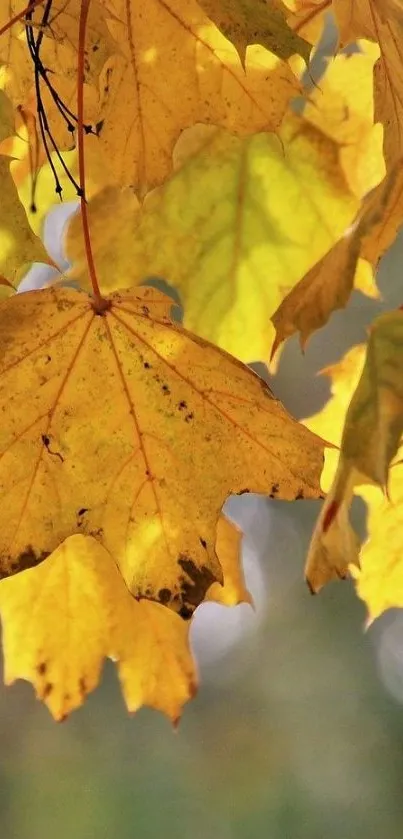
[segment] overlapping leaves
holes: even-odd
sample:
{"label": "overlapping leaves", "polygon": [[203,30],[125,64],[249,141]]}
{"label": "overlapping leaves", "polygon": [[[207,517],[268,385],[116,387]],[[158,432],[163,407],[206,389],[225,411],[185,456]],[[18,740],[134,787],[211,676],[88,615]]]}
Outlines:
{"label": "overlapping leaves", "polygon": [[[286,499],[319,497],[323,442],[289,416],[260,379],[205,338],[245,360],[268,359],[274,332],[269,319],[274,316],[278,341],[299,330],[304,340],[347,301],[353,285],[373,294],[376,265],[402,223],[399,18],[389,0],[357,3],[348,23],[345,0],[334,0],[343,43],[366,36],[381,48],[361,41],[358,55],[338,56],[306,100],[302,115],[293,110],[309,51],[304,0],[293,5],[300,18],[293,33],[277,0],[252,5],[245,0],[139,0],[91,0],[85,47],[85,123],[93,128],[85,142],[91,238],[102,294],[110,295],[102,304],[82,291],[57,288],[15,297],[0,306],[0,491],[2,503],[0,566],[2,575],[0,602],[4,631],[6,681],[27,677],[58,720],[78,706],[97,683],[105,656],[115,659],[128,709],[150,704],[176,719],[197,683],[187,644],[188,619],[204,598],[232,604],[249,599],[238,562],[239,534],[219,514],[230,492],[255,491]],[[0,82],[17,111],[18,139],[2,151],[26,148],[25,159],[11,166],[26,211],[33,203],[32,176],[44,195],[57,170],[56,190],[70,178],[69,197],[79,186],[74,148],[63,159],[59,152],[75,144],[79,0],[34,5],[0,41]],[[401,434],[401,395],[395,369],[399,360],[400,320],[395,314],[373,327],[361,382],[348,409],[339,469],[314,535],[307,573],[313,590],[332,576],[344,576],[360,550],[348,520],[348,503],[358,477],[385,484]],[[0,223],[0,284],[8,290],[25,262],[48,257],[28,222],[10,173],[10,159],[2,157],[0,175],[4,189]],[[370,519],[371,539],[363,552],[357,587],[374,615],[392,602],[386,573],[381,595],[375,599],[378,513],[374,506]],[[178,289],[191,335],[170,321],[170,301],[155,291],[134,288],[150,275],[162,277]],[[79,215],[67,231],[66,250],[73,263],[69,277],[90,291]],[[331,409],[315,423],[319,433],[337,443],[350,393],[336,421]],[[2,93],[0,141],[12,134],[14,118]],[[47,139],[53,159],[38,176],[35,168],[46,156],[37,144]],[[26,37],[26,22],[36,45],[36,82]],[[0,21],[24,11],[23,2],[13,0]],[[373,123],[372,75],[375,61],[375,116],[383,125]],[[20,644],[27,618],[32,628],[28,643]],[[310,22],[319,23],[323,4],[314,15],[310,4]],[[41,219],[51,202],[47,194],[37,217]],[[384,129],[387,172],[381,154]]]}

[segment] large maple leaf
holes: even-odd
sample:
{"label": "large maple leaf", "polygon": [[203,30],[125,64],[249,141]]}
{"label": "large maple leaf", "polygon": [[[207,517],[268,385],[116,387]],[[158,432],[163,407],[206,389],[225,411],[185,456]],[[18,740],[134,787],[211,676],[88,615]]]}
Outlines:
{"label": "large maple leaf", "polygon": [[0,307],[0,409],[5,414],[0,431],[0,495],[1,501],[0,570],[3,577],[41,562],[74,532],[93,536],[110,552],[133,594],[163,602],[188,618],[215,580],[222,581],[222,572],[214,550],[216,525],[222,505],[230,492],[254,491],[285,499],[320,497],[319,479],[323,454],[323,442],[290,417],[262,380],[234,359],[171,323],[169,316],[172,300],[150,289],[112,294],[102,315],[97,313],[88,295],[70,289],[51,289],[14,296]]}

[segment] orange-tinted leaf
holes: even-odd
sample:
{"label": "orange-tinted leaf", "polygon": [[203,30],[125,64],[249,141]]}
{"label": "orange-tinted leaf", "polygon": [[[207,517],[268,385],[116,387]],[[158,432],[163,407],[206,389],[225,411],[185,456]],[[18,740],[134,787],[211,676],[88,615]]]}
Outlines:
{"label": "orange-tinted leaf", "polygon": [[318,593],[325,584],[335,579],[344,579],[348,574],[350,566],[358,564],[360,544],[359,540],[349,521],[349,509],[351,502],[354,488],[360,477],[352,467],[341,458],[335,478],[321,510],[311,540],[305,567],[305,578],[312,593]]}
{"label": "orange-tinted leaf", "polygon": [[300,83],[286,63],[259,45],[253,45],[247,49],[244,68],[235,47],[227,40],[207,16],[195,0],[170,0],[169,4],[160,0],[101,0],[112,36],[119,45],[119,53],[106,63],[102,79],[102,124],[100,140],[115,176],[121,184],[132,186],[142,194],[154,186],[164,181],[172,169],[172,150],[182,130],[198,122],[216,124],[244,135],[261,130],[275,130],[282,120],[290,98],[300,92]]}
{"label": "orange-tinted leaf", "polygon": [[403,430],[403,389],[401,372],[403,364],[403,311],[395,311],[381,316],[374,322],[369,338],[365,363],[357,386],[346,414],[338,468],[313,536],[307,562],[306,575],[311,588],[316,592],[326,582],[336,575],[344,576],[350,564],[358,561],[358,541],[348,523],[348,510],[355,486],[374,483],[383,489],[387,488],[390,464],[397,452]]}
{"label": "orange-tinted leaf", "polygon": [[276,329],[276,337],[272,352],[273,354],[281,342],[296,332],[300,332],[300,340],[302,349],[312,333],[326,324],[333,311],[346,306],[353,288],[356,277],[360,275],[359,259],[361,254],[369,255],[369,250],[376,265],[382,255],[374,244],[378,240],[378,247],[382,247],[382,234],[385,216],[392,207],[396,191],[396,178],[401,183],[400,170],[395,167],[380,185],[365,198],[357,220],[342,238],[305,276],[291,291],[280,305],[272,318],[272,322]]}
{"label": "orange-tinted leaf", "polygon": [[110,551],[133,594],[162,602],[188,618],[215,580],[222,581],[222,570],[215,553],[216,523],[223,503],[231,492],[270,492],[280,498],[318,497],[324,443],[289,416],[261,379],[231,357],[171,323],[169,316],[172,300],[151,289],[116,293],[109,298],[109,308],[100,316],[86,294],[69,289],[52,288],[16,296],[0,307],[0,403],[6,417],[0,428],[1,572],[4,576],[39,563],[68,536],[78,532],[93,536]]}

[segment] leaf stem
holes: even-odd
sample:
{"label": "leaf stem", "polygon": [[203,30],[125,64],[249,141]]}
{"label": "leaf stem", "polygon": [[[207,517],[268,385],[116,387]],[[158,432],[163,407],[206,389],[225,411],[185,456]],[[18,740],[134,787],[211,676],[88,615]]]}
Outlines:
{"label": "leaf stem", "polygon": [[0,27],[0,37],[8,31],[13,25],[26,16],[27,12],[33,11],[34,8],[42,4],[45,0],[31,0],[27,7],[26,7],[7,22],[4,26]]}
{"label": "leaf stem", "polygon": [[77,135],[78,157],[81,211],[81,216],[85,249],[89,274],[94,294],[94,307],[100,315],[108,306],[107,301],[102,298],[96,273],[92,250],[85,192],[85,165],[84,142],[84,68],[86,27],[90,0],[81,0],[79,24],[78,56],[77,73]]}

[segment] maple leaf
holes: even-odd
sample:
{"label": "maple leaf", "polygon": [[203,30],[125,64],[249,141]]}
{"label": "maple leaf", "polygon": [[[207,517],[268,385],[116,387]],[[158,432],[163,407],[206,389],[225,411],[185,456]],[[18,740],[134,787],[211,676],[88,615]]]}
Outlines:
{"label": "maple leaf", "polygon": [[172,0],[168,3],[161,0],[101,0],[110,30],[120,49],[119,55],[110,58],[105,65],[101,82],[103,90],[101,96],[102,128],[99,133],[100,141],[117,180],[123,185],[133,186],[142,195],[165,179],[172,169],[172,150],[182,130],[198,122],[212,123],[245,134],[264,129],[275,130],[280,123],[291,97],[300,93],[300,82],[287,64],[259,45],[253,45],[247,49],[244,68],[234,46],[226,39],[194,0]]}
{"label": "maple leaf", "polygon": [[[355,42],[359,39],[368,39],[378,43],[381,53],[374,70],[375,104],[375,119],[381,121],[385,127],[385,137],[384,150],[387,163],[392,164],[403,155],[403,16],[398,4],[389,0],[333,0],[332,6],[339,29],[340,43],[342,47]],[[323,25],[323,17],[329,10],[329,0],[313,0],[286,0],[286,4],[295,14],[288,20],[297,33],[310,40],[315,42],[318,31]]]}
{"label": "maple leaf", "polygon": [[[141,283],[147,275],[162,277],[178,289],[184,306],[184,325],[245,361],[268,357],[273,335],[269,319],[285,295],[331,247],[354,219],[363,193],[355,195],[346,182],[345,171],[340,159],[345,149],[300,117],[290,114],[284,120],[279,136],[262,133],[243,139],[211,127],[197,126],[184,133],[177,145],[175,159],[180,161],[178,171],[165,185],[148,197],[141,210],[132,191],[108,188],[89,205],[92,239],[100,287],[106,291],[113,290],[125,275],[129,284]],[[84,285],[88,280],[80,217],[76,216],[70,223],[66,236],[66,254],[73,266],[69,276]],[[374,129],[372,150],[368,150],[366,189],[370,189],[382,176],[378,131]],[[291,205],[296,209],[291,227],[289,222]],[[350,157],[350,175],[353,183],[353,165]]]}
{"label": "maple leaf", "polygon": [[214,581],[222,581],[222,572],[214,550],[216,522],[222,505],[230,492],[273,492],[278,498],[318,497],[324,443],[290,417],[265,384],[239,362],[174,325],[169,318],[172,300],[150,289],[112,294],[102,315],[97,314],[88,295],[69,289],[52,288],[15,296],[0,307],[0,403],[7,417],[0,430],[0,490],[3,512],[0,541],[0,571],[3,577],[43,561],[69,534],[93,535],[112,555],[133,595],[162,601],[188,618]]}
{"label": "maple leaf", "polygon": [[144,600],[137,602],[130,594],[115,564],[107,551],[91,537],[76,535],[67,538],[40,567],[27,570],[23,575],[4,580],[0,588],[0,612],[3,626],[4,666],[4,680],[9,686],[19,677],[32,682],[38,698],[44,701],[56,720],[61,720],[81,704],[98,683],[104,658],[109,657],[116,661],[123,694],[129,711],[136,711],[143,703],[162,710],[175,721],[178,717],[182,706],[195,692],[196,676],[188,645],[188,624],[170,610],[159,604]]}
{"label": "maple leaf", "polygon": [[294,54],[300,54],[308,64],[311,47],[306,41],[295,34],[287,23],[283,5],[275,0],[265,0],[261,3],[257,3],[252,0],[200,0],[200,5],[217,25],[226,37],[235,45],[244,63],[247,45],[259,43],[271,51],[280,58],[285,59],[289,58]]}
{"label": "maple leaf", "polygon": [[[333,248],[326,254],[291,291],[281,303],[272,320],[277,332],[271,355],[282,341],[299,330],[302,347],[313,331],[323,326],[333,311],[346,305],[354,285],[365,293],[375,297],[374,275],[381,257],[394,240],[401,222],[403,209],[403,181],[400,159],[390,170],[382,182],[366,196],[355,221]],[[367,132],[371,132],[372,96],[369,72],[378,53],[377,47],[366,45],[364,53],[348,57],[344,55],[337,56],[328,69],[318,89],[314,91],[304,111],[304,118],[342,144],[345,154],[355,159],[357,154],[361,160],[366,160]],[[345,170],[353,173],[355,184],[368,174],[358,166],[353,170],[344,158]],[[361,150],[352,144],[352,132],[360,134]],[[346,121],[345,108],[351,116]],[[379,175],[383,172],[380,164]]]}
{"label": "maple leaf", "polygon": [[377,292],[367,275],[361,254],[370,255],[373,262],[377,265],[381,256],[380,250],[383,246],[383,238],[379,231],[383,226],[386,212],[393,206],[393,200],[396,194],[396,179],[402,180],[395,166],[384,181],[365,198],[356,221],[333,248],[315,265],[284,299],[271,319],[277,332],[272,351],[272,356],[282,341],[299,331],[301,347],[304,348],[308,339],[313,332],[325,325],[333,311],[346,306],[354,286],[371,296],[377,296]]}
{"label": "maple leaf", "polygon": [[[134,713],[144,704],[165,712],[176,724],[185,702],[194,695],[197,688],[197,675],[188,645],[189,625],[170,610],[147,600],[136,601],[130,594],[109,553],[90,536],[74,535],[65,540],[44,563],[18,576],[3,580],[0,590],[0,613],[3,627],[4,669],[5,684],[11,685],[18,677],[32,682],[38,698],[43,700],[56,720],[62,720],[73,710],[81,706],[87,696],[98,684],[104,659],[110,657],[116,664],[123,694],[128,710]],[[231,605],[244,601],[252,602],[245,586],[239,560],[240,532],[222,515],[218,522],[216,547],[224,577],[224,585],[212,584],[206,598]],[[66,585],[70,594],[66,599]]]}
{"label": "maple leaf", "polygon": [[359,546],[358,540],[348,522],[348,510],[355,486],[363,484],[374,484],[386,490],[390,464],[397,452],[403,428],[403,389],[400,372],[403,359],[403,311],[389,312],[376,319],[371,329],[364,366],[357,386],[346,413],[338,467],[315,530],[309,551],[306,568],[307,579],[313,591],[318,591],[324,583],[336,576],[346,576],[350,563],[357,563]]}

